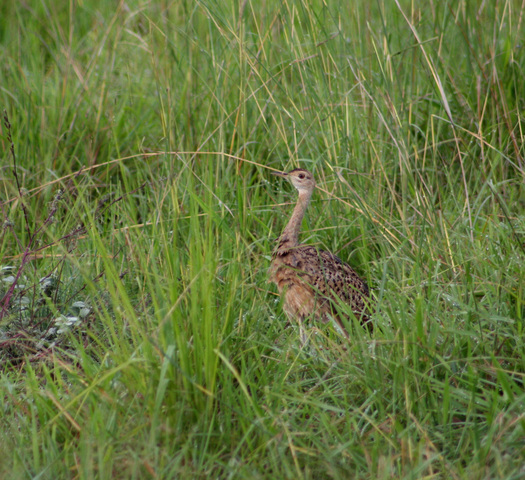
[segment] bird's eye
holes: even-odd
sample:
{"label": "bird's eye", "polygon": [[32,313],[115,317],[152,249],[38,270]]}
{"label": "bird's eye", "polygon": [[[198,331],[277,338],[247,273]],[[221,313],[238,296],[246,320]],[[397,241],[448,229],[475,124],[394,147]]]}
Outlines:
{"label": "bird's eye", "polygon": [[301,173],[300,175],[299,173],[299,178],[302,179],[306,178],[305,177],[305,175]]}

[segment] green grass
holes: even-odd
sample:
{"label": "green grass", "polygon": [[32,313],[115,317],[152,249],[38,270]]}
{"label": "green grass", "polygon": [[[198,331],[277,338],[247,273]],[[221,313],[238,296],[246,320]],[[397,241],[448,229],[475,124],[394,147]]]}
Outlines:
{"label": "green grass", "polygon": [[[44,2],[4,2],[0,8],[0,103],[5,112],[0,131],[2,150],[1,182],[0,387],[0,478],[208,478],[519,479],[525,474],[525,355],[524,336],[525,290],[524,6],[516,1],[431,2],[423,8],[412,2],[260,2],[110,2],[87,0],[56,5]],[[318,184],[301,240],[332,250],[353,265],[372,287],[376,303],[374,335],[353,327],[350,344],[326,325],[309,325],[310,342],[302,349],[296,326],[288,326],[274,287],[266,282],[271,251],[295,199],[292,189],[269,175],[271,169],[285,170],[299,166],[314,170]]]}

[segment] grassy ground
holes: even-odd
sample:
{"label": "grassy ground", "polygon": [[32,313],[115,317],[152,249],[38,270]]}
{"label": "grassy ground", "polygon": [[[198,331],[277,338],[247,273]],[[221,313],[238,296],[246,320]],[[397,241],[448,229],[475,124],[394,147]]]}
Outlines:
{"label": "grassy ground", "polygon": [[[92,0],[57,4],[44,2],[3,2],[0,8],[0,97],[3,110],[1,187],[0,442],[2,478],[208,478],[519,479],[525,475],[524,315],[525,299],[524,94],[525,90],[524,5],[519,1],[451,2],[394,2],[249,1],[111,2]],[[309,325],[310,343],[301,349],[296,326],[288,326],[274,288],[266,280],[273,243],[289,215],[295,192],[268,173],[300,166],[313,170],[319,183],[301,239],[332,250],[351,263],[372,286],[377,306],[373,336],[355,326],[349,344],[329,326]]]}

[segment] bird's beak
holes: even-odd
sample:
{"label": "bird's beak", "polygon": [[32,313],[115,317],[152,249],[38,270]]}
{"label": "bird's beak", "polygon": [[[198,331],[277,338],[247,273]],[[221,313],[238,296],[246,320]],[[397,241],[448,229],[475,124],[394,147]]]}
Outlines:
{"label": "bird's beak", "polygon": [[288,173],[284,172],[271,172],[271,174],[282,177],[287,177],[288,175]]}

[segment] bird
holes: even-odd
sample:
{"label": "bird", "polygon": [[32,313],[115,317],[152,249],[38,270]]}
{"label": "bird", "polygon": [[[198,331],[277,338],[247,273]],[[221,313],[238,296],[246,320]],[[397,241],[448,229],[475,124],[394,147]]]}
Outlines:
{"label": "bird", "polygon": [[356,273],[354,269],[331,252],[319,249],[314,246],[299,243],[299,236],[301,225],[316,185],[313,174],[307,170],[299,168],[286,172],[272,172],[273,174],[290,180],[298,192],[298,199],[292,214],[280,237],[273,252],[269,273],[269,281],[275,284],[282,298],[283,308],[289,319],[299,321],[301,342],[305,344],[307,339],[303,324],[306,319],[313,318],[324,323],[334,319],[346,337],[348,336],[341,317],[341,308],[337,305],[344,304],[349,306],[361,323],[371,331],[372,325],[369,318],[370,308],[370,293],[366,282]]}

